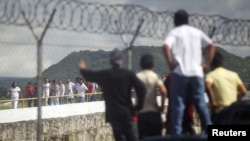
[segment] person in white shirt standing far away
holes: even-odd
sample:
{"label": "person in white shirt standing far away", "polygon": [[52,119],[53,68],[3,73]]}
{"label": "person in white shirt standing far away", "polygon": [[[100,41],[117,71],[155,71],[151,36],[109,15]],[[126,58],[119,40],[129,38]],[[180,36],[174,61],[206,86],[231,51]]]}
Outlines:
{"label": "person in white shirt standing far away", "polygon": [[12,108],[15,109],[18,107],[18,101],[19,97],[21,94],[21,89],[18,87],[16,82],[13,82],[12,85],[7,94],[7,96],[11,95],[11,100],[14,100],[10,103],[12,103]]}
{"label": "person in white shirt standing far away", "polygon": [[59,83],[59,97],[60,95],[59,100],[59,104],[63,104],[64,102],[64,98],[66,97],[63,97],[65,93],[65,86],[62,81],[61,78],[58,83]]}

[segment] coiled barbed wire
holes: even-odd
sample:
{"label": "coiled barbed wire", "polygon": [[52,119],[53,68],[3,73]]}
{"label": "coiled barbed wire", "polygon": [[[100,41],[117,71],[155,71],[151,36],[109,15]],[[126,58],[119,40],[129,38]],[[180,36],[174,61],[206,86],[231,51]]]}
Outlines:
{"label": "coiled barbed wire", "polygon": [[[77,0],[0,0],[0,24],[22,26],[26,25],[21,15],[21,11],[25,12],[29,20],[34,27],[44,27],[48,19],[51,12],[55,8],[57,11],[51,24],[50,28],[54,28],[60,30],[64,30],[78,32],[101,33],[118,34],[114,21],[118,21],[125,35],[126,34],[134,34],[140,19],[144,19],[144,23],[141,28],[139,36],[144,37],[148,37],[157,39],[161,39],[165,36],[166,32],[173,28],[173,12],[169,11],[158,12],[156,11],[152,11],[144,7],[137,5],[122,5],[118,4],[112,5],[107,5],[99,3],[88,3]],[[199,28],[209,34],[211,34],[213,28],[216,28],[213,35],[214,42],[222,45],[239,46],[250,46],[250,20],[236,19],[230,19],[217,15],[210,15],[190,14],[190,24]]]}

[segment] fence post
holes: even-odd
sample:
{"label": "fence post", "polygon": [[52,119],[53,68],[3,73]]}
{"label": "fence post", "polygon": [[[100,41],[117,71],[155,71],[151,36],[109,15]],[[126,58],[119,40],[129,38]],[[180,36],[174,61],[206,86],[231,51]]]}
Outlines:
{"label": "fence post", "polygon": [[51,22],[56,11],[56,9],[55,8],[50,16],[49,21],[47,23],[45,28],[42,33],[40,39],[37,35],[34,31],[34,30],[31,24],[28,20],[28,19],[25,14],[23,10],[22,15],[26,23],[30,29],[37,42],[37,75],[38,93],[38,114],[37,131],[37,141],[40,141],[41,139],[41,124],[42,126],[41,119],[42,115],[41,108],[41,103],[42,85],[42,71],[43,65],[42,60],[43,56],[42,49],[42,42],[46,32]]}
{"label": "fence post", "polygon": [[141,27],[144,21],[145,20],[141,19],[138,25],[134,35],[130,43],[131,44],[128,44],[122,30],[120,25],[119,25],[117,21],[115,21],[115,24],[119,33],[121,37],[128,52],[127,64],[127,68],[130,70],[132,70],[132,54],[133,44],[135,40],[139,33]]}

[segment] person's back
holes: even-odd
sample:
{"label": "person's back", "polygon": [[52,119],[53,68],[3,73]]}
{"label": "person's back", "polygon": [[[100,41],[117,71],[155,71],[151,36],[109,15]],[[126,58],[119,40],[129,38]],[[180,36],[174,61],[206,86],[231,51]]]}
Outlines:
{"label": "person's back", "polygon": [[244,96],[246,95],[247,91],[242,81],[237,73],[233,71],[227,69],[223,67],[223,57],[221,53],[220,52],[216,52],[213,60],[211,65],[212,71],[207,74],[206,77],[206,85],[208,92],[212,109],[212,118],[214,119],[215,117],[218,113],[219,112],[226,107],[230,106],[230,105],[238,100],[239,100]]}
{"label": "person's back", "polygon": [[[202,77],[203,75],[203,70],[201,65],[202,63],[202,47],[203,47],[207,46],[207,42],[211,40],[207,39],[206,43],[202,43],[201,41],[206,39],[206,37],[203,32],[198,29],[186,24],[179,26],[175,28],[170,32],[168,36],[172,36],[166,40],[164,41],[169,45],[171,45],[172,52],[175,60],[176,66],[173,71],[178,74],[186,76],[198,76]],[[172,37],[174,41],[175,39],[175,43],[172,43]]]}
{"label": "person's back", "polygon": [[242,84],[242,82],[239,77],[238,74],[225,68],[221,67],[218,68],[209,74],[208,73],[207,80],[211,79],[210,78],[214,79],[212,80],[214,84],[213,86],[213,90],[215,94],[215,98],[217,99],[219,104],[222,106],[228,106],[232,104],[233,102],[237,101],[238,85],[238,84]]}
{"label": "person's back", "polygon": [[[137,77],[143,82],[145,87],[146,87],[146,93],[144,101],[143,107],[138,113],[138,123],[140,139],[143,139],[152,136],[158,136],[162,135],[162,128],[163,124],[162,120],[161,115],[164,111],[165,104],[165,100],[167,93],[167,91],[163,83],[163,82],[153,70],[154,64],[154,59],[152,55],[150,54],[145,54],[141,57],[140,61],[140,65],[142,69],[143,70],[137,73]],[[157,100],[158,91],[161,95],[161,105],[158,105]]]}
{"label": "person's back", "polygon": [[[81,73],[87,81],[96,82],[102,89],[105,102],[106,110],[105,114],[106,116],[106,121],[110,123],[112,127],[115,138],[117,141],[120,140],[135,141],[137,140],[134,134],[134,130],[132,120],[135,110],[139,110],[142,108],[145,91],[145,88],[141,81],[136,77],[135,73],[129,70],[121,68],[122,64],[122,58],[121,54],[123,54],[118,50],[112,50],[110,57],[110,62],[113,68],[99,71],[95,71],[87,70],[84,62],[82,60],[79,64],[80,71]],[[137,106],[133,108],[131,97],[131,90],[134,88],[138,99]]]}
{"label": "person's back", "polygon": [[[211,122],[208,111],[208,108],[205,102],[204,95],[205,90],[204,87],[204,75],[203,70],[208,68],[212,60],[214,53],[214,46],[212,40],[206,35],[201,31],[195,28],[188,25],[188,13],[184,10],[178,10],[174,16],[174,22],[175,28],[169,32],[164,41],[163,46],[164,54],[166,58],[168,65],[173,77],[171,82],[170,89],[170,97],[169,101],[171,105],[170,114],[171,123],[170,132],[171,135],[180,135],[182,132],[182,122],[183,112],[185,108],[185,103],[189,97],[194,104],[197,111],[201,120],[202,128],[205,132],[208,126]],[[207,48],[204,64],[202,61],[202,48]]]}
{"label": "person's back", "polygon": [[[34,90],[35,92],[34,87],[31,82],[28,82],[26,88],[25,89],[26,97],[29,98],[33,98],[34,96]],[[31,107],[32,105],[33,100],[28,100],[28,107]]]}
{"label": "person's back", "polygon": [[133,113],[131,113],[133,106],[132,107],[131,94],[132,86],[135,86],[136,83],[133,82],[135,78],[133,73],[125,69],[120,68],[118,69],[113,69],[107,70],[100,72],[100,82],[97,82],[102,88],[105,102],[107,107],[106,111],[107,115],[107,120],[116,118],[116,116],[123,116],[120,118],[123,118],[127,117],[127,118],[131,117]]}
{"label": "person's back", "polygon": [[156,111],[157,111],[158,113],[159,109],[156,99],[157,94],[159,86],[159,85],[163,85],[163,82],[161,81],[160,80],[156,73],[151,70],[144,70],[138,73],[137,72],[137,77],[143,82],[146,87],[146,96],[144,101],[144,105],[142,109],[138,112]]}

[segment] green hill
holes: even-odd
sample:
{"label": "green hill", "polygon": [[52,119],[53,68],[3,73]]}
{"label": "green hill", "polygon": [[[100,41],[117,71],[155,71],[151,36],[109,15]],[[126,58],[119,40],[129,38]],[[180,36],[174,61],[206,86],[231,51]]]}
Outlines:
{"label": "green hill", "polygon": [[[97,50],[99,51],[85,51],[73,52],[67,56],[58,63],[50,67],[43,72],[43,76],[48,78],[51,79],[60,79],[65,80],[69,78],[73,79],[79,76],[80,76],[79,71],[77,65],[78,60],[82,59],[86,61],[88,69],[97,70],[105,69],[110,67],[109,60],[109,51]],[[155,58],[156,65],[155,66],[155,71],[160,74],[168,72],[166,62],[162,53],[162,48],[156,47],[136,47],[133,49],[132,58],[132,65],[133,71],[138,71],[140,70],[139,66],[139,62],[140,56],[144,53],[149,52],[153,54]],[[124,61],[126,64],[126,56],[125,54]]]}
{"label": "green hill", "polygon": [[[77,67],[77,63],[80,59],[84,59],[87,63],[87,65],[88,69],[97,70],[99,70],[110,67],[108,60],[110,51],[97,50],[99,51],[85,51],[73,52],[67,56],[58,63],[50,67],[43,72],[43,76],[48,78],[51,79],[56,79],[56,80],[60,79],[65,80],[69,78],[73,79],[79,76],[80,76],[79,71]],[[134,47],[132,55],[132,70],[136,72],[140,70],[139,65],[139,60],[141,55],[145,53],[152,53],[152,54],[155,58],[155,71],[159,74],[165,74],[169,72],[161,47],[154,47],[136,46],[138,47]],[[217,50],[221,52],[224,56],[225,60],[224,66],[227,68],[232,70],[238,72],[240,76],[244,82],[249,82],[250,78],[249,72],[250,68],[249,65],[250,61],[250,57],[242,58],[232,54],[217,46]]]}

